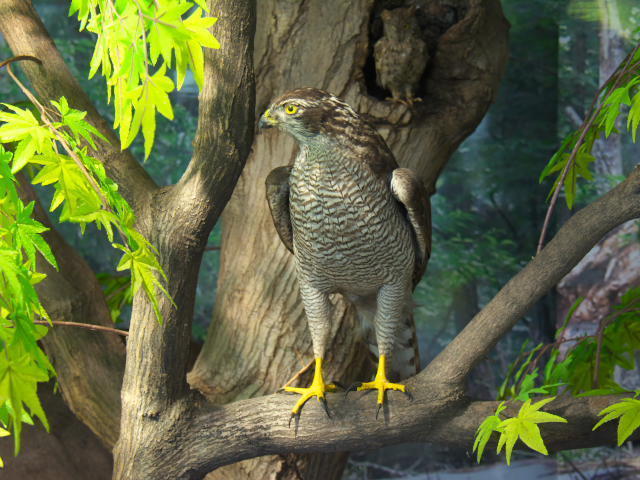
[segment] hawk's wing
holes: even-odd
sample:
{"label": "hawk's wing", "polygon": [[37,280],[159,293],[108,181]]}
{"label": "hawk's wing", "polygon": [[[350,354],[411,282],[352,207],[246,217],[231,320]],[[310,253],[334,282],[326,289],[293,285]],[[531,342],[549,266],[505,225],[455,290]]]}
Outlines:
{"label": "hawk's wing", "polygon": [[289,193],[290,189],[289,182],[289,178],[292,166],[283,166],[273,169],[266,178],[266,195],[273,221],[277,232],[281,240],[287,249],[293,253],[293,237],[289,207]]}
{"label": "hawk's wing", "polygon": [[422,183],[411,170],[404,168],[397,168],[392,172],[390,186],[392,194],[405,208],[407,213],[407,218],[412,228],[416,244],[416,260],[413,275],[413,288],[417,285],[424,273],[431,253],[431,214],[429,198]]}

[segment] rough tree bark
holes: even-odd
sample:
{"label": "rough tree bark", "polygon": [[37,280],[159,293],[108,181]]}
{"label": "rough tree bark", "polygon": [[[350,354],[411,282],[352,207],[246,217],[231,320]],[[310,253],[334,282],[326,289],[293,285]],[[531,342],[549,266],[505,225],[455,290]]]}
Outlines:
{"label": "rough tree bark", "polygon": [[[266,213],[262,180],[271,167],[289,162],[293,146],[281,137],[259,137],[226,212],[221,277],[215,319],[204,349],[188,380],[211,399],[189,389],[185,375],[198,266],[209,232],[230,197],[251,147],[256,112],[253,67],[256,2],[249,0],[210,1],[212,14],[221,18],[215,30],[223,49],[206,53],[206,85],[200,96],[200,112],[193,159],[177,186],[157,188],[131,156],[104,145],[96,153],[137,210],[138,226],[158,248],[177,309],[162,301],[163,325],[158,324],[146,299],[135,297],[121,392],[121,415],[113,404],[113,424],[121,423],[115,450],[114,479],[200,478],[215,468],[261,455],[288,455],[280,464],[271,460],[261,465],[264,474],[286,478],[299,471],[298,462],[311,476],[339,474],[339,461],[330,472],[319,467],[324,457],[297,458],[290,454],[331,453],[418,440],[468,446],[479,419],[495,410],[495,402],[471,402],[464,394],[466,375],[541,295],[553,287],[608,230],[640,214],[640,168],[617,188],[573,216],[541,253],[506,285],[429,367],[408,381],[414,400],[392,395],[380,421],[375,422],[375,404],[370,397],[329,394],[328,400],[334,416],[330,420],[314,402],[305,407],[297,434],[286,426],[292,399],[284,394],[237,400],[274,390],[303,363],[309,346],[288,254],[279,244]],[[258,112],[274,94],[301,84],[324,87],[336,92],[378,124],[401,163],[415,169],[433,194],[436,178],[459,143],[476,127],[495,95],[506,57],[506,25],[498,0],[451,0],[459,12],[458,21],[440,38],[424,84],[425,102],[414,113],[401,106],[380,101],[367,95],[362,71],[366,60],[369,16],[375,5],[372,0],[280,2],[260,0],[257,37]],[[1,0],[0,27],[15,54],[31,54],[43,59],[43,66],[25,68],[36,92],[46,100],[64,94],[73,106],[90,109],[90,118],[110,138],[114,138],[69,74],[31,5],[23,0]],[[557,449],[603,444],[614,439],[612,427],[590,432],[598,411],[619,396],[554,401],[548,410],[568,417],[570,424],[543,429],[548,446]],[[352,312],[341,299],[336,299],[335,338],[328,364],[341,379],[361,372],[362,356],[354,344]],[[120,371],[106,382],[99,379],[80,380],[73,374],[59,378],[73,409],[90,425],[90,407],[102,387],[117,394]],[[60,302],[71,302],[83,274],[91,281],[85,291],[103,301],[91,283],[92,273],[78,263],[67,276],[73,289],[53,289],[56,277],[48,279],[42,295],[61,295]],[[117,427],[96,421],[91,427],[110,444]],[[80,355],[96,355],[97,345],[76,345]],[[61,346],[78,333],[60,329]],[[69,356],[57,356],[57,369],[64,369]],[[328,55],[317,56],[318,45],[323,45]],[[74,255],[57,244],[56,253]]]}
{"label": "rough tree bark", "polygon": [[[474,130],[495,97],[507,56],[507,25],[498,2],[457,2],[458,22],[439,38],[424,88],[424,104],[412,112],[404,105],[375,98],[368,93],[364,74],[365,64],[372,47],[370,24],[377,5],[373,0],[345,2],[341,0],[294,2],[261,0],[258,4],[255,56],[257,109],[260,114],[274,96],[299,86],[314,86],[336,93],[378,125],[400,164],[417,170],[432,193],[438,175],[459,143]],[[298,292],[292,257],[278,239],[265,201],[264,179],[273,167],[289,163],[295,155],[294,143],[283,135],[259,135],[231,200],[225,209],[221,261],[214,318],[205,345],[189,377],[190,384],[218,403],[272,393],[312,358],[310,338]],[[279,457],[254,459],[209,475],[209,480],[231,478],[339,478],[347,456],[338,454],[333,456]],[[346,302],[339,295],[335,300],[332,345],[328,348],[327,375],[346,384],[368,378],[371,370],[365,349],[358,343],[356,321]],[[252,212],[242,223],[237,221],[245,212]],[[300,383],[310,382],[310,376],[303,376]]]}

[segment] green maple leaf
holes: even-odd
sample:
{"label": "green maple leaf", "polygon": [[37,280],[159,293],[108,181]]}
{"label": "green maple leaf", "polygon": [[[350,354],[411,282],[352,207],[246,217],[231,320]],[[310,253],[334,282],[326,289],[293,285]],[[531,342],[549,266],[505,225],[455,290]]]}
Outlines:
{"label": "green maple leaf", "polygon": [[13,412],[13,424],[15,435],[15,452],[18,453],[20,448],[20,436],[23,412],[25,407],[29,409],[31,413],[39,418],[48,431],[49,425],[37,395],[37,383],[49,381],[49,374],[43,369],[34,364],[29,355],[24,354],[15,359],[5,356],[0,356],[0,405],[8,401]]}
{"label": "green maple leaf", "polygon": [[494,431],[499,433],[497,427],[502,422],[502,418],[498,415],[507,407],[503,404],[506,402],[501,402],[498,406],[494,414],[494,415],[488,417],[481,423],[476,432],[476,436],[473,447],[473,452],[477,451],[477,462],[480,463],[485,447]]}
{"label": "green maple leaf", "polygon": [[57,265],[54,254],[49,246],[40,234],[50,230],[32,217],[35,202],[31,201],[27,206],[22,207],[15,218],[15,222],[10,228],[10,232],[13,234],[16,241],[16,247],[24,249],[27,254],[28,259],[35,265],[35,250],[39,251],[48,262],[57,269]]}
{"label": "green maple leaf", "polygon": [[506,446],[505,452],[508,466],[510,464],[512,452],[518,438],[530,448],[547,456],[548,453],[537,424],[543,423],[556,422],[566,423],[567,420],[559,416],[545,412],[539,411],[543,406],[555,399],[555,397],[551,397],[532,404],[530,399],[523,403],[517,416],[502,421],[496,428],[501,434],[498,444],[497,453],[500,453],[503,447]]}
{"label": "green maple leaf", "polygon": [[633,398],[626,398],[621,401],[610,406],[602,410],[598,415],[604,417],[592,428],[595,430],[605,423],[615,419],[619,418],[617,437],[618,446],[621,446],[634,431],[640,427],[640,400]]}
{"label": "green maple leaf", "polygon": [[76,138],[84,138],[95,150],[96,146],[93,137],[97,137],[107,142],[107,139],[94,127],[85,120],[87,112],[77,110],[69,107],[68,103],[65,97],[61,97],[59,102],[51,101],[51,102],[58,110],[62,118],[60,123],[68,127]]}

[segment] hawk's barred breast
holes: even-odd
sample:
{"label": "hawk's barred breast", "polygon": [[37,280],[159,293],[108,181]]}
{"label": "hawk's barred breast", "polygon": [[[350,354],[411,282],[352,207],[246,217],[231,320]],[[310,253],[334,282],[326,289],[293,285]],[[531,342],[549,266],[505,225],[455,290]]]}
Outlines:
{"label": "hawk's barred breast", "polygon": [[400,210],[382,180],[367,170],[367,165],[350,158],[350,152],[343,152],[339,143],[329,140],[323,145],[302,147],[291,171],[290,184],[290,207],[294,249],[298,263],[299,273],[317,288],[324,291],[345,291],[357,294],[373,293],[382,285],[412,271],[414,260],[414,249],[410,232]]}

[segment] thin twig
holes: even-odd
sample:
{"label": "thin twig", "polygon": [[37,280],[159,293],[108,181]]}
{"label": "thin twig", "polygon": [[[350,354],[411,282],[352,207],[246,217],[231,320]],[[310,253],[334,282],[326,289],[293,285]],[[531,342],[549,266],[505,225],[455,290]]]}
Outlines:
{"label": "thin twig", "polygon": [[222,248],[219,246],[207,246],[209,247],[205,247],[205,251],[218,251]]}
{"label": "thin twig", "polygon": [[[551,343],[542,346],[534,359],[530,363],[524,373],[515,385],[515,390],[518,391],[522,384],[526,375],[532,373],[542,356],[551,349],[558,347],[560,344],[573,341],[581,341],[590,338],[595,338],[597,335],[584,335],[579,337],[565,338],[561,338]],[[533,350],[530,350],[519,355],[517,359],[513,362],[516,366],[522,359],[531,354]]]}
{"label": "thin twig", "polygon": [[123,336],[128,336],[129,332],[124,330],[98,325],[82,323],[78,322],[62,321],[35,320],[32,322],[36,324],[50,326],[51,324],[55,325],[66,326],[71,326],[89,329],[89,330],[102,331],[113,333]]}
{"label": "thin twig", "polygon": [[607,327],[617,319],[621,315],[635,311],[636,307],[632,303],[632,305],[611,314],[603,318],[599,323],[598,329],[595,336],[597,339],[597,344],[595,362],[593,383],[596,388],[599,386],[599,375],[600,371],[601,355],[604,337],[604,333]]}
{"label": "thin twig", "polygon": [[568,463],[577,475],[583,480],[588,480],[587,478],[577,467],[569,458],[568,456],[561,452],[561,456],[564,461]]}
{"label": "thin twig", "polygon": [[289,386],[302,375],[308,371],[313,365],[316,359],[312,359],[308,364],[301,369],[292,377],[287,381],[281,389]]}
{"label": "thin twig", "polygon": [[0,69],[7,65],[16,61],[22,61],[24,60],[33,61],[39,64],[40,65],[42,65],[42,61],[36,57],[28,55],[18,55],[20,56],[15,56],[1,62],[0,63]]}
{"label": "thin twig", "polygon": [[93,177],[88,171],[82,161],[73,150],[69,144],[53,125],[47,113],[45,108],[37,99],[22,83],[13,72],[8,64],[7,66],[7,72],[22,91],[41,112],[41,117],[44,123],[54,134],[56,138],[63,146],[77,165],[92,187],[98,195],[102,203],[104,208],[113,213],[108,201],[102,192],[99,186]]}
{"label": "thin twig", "polygon": [[598,116],[604,105],[604,100],[594,111],[594,108],[600,95],[604,89],[614,77],[616,77],[613,85],[609,91],[613,93],[624,76],[629,70],[630,64],[635,54],[640,48],[639,43],[627,56],[623,69],[618,68],[601,86],[595,96],[590,109],[590,113],[587,123],[582,127],[580,136],[573,148],[569,158],[566,163],[563,169],[556,189],[555,190],[545,216],[543,227],[538,242],[536,254],[539,254],[543,247],[544,242],[553,212],[555,208],[561,190],[570,168],[575,160],[579,149],[582,145],[587,134]]}

